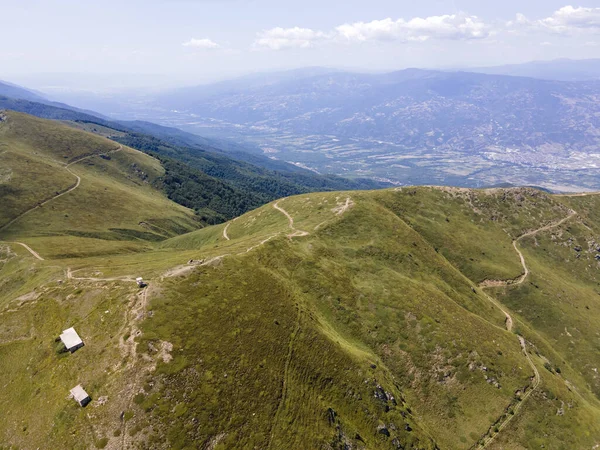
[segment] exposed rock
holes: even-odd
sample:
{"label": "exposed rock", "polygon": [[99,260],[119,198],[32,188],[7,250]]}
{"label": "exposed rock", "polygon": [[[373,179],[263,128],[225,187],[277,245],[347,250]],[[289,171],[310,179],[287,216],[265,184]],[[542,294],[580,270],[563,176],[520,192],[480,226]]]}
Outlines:
{"label": "exposed rock", "polygon": [[329,424],[331,426],[335,425],[336,421],[337,414],[336,411],[331,408],[328,408],[327,413],[326,413]]}
{"label": "exposed rock", "polygon": [[377,429],[379,434],[381,434],[387,437],[390,437],[390,433],[386,426],[384,425],[379,425]]}
{"label": "exposed rock", "polygon": [[398,438],[394,438],[391,443],[392,443],[393,447],[398,450],[402,450],[406,447],[403,446]]}

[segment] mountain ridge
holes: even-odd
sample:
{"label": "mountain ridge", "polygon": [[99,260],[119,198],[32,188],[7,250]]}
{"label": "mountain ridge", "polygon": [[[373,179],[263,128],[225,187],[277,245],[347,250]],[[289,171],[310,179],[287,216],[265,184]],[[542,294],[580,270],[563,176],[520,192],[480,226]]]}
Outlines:
{"label": "mountain ridge", "polygon": [[[64,264],[69,274],[58,293],[110,286],[103,298],[107,302],[112,292],[129,295],[126,319],[111,318],[125,324],[124,337],[115,336],[108,347],[122,348],[127,363],[109,379],[97,378],[93,366],[79,371],[83,377],[94,376],[92,398],[108,398],[97,411],[91,426],[110,448],[137,444],[171,447],[197,443],[278,448],[351,445],[360,448],[519,448],[567,442],[574,447],[588,446],[600,438],[598,386],[580,353],[553,341],[556,323],[535,322],[535,314],[550,318],[569,305],[555,296],[543,312],[518,299],[524,291],[563,292],[563,275],[576,273],[584,293],[598,276],[580,269],[594,259],[585,246],[572,268],[560,254],[566,251],[577,253],[577,244],[585,240],[588,209],[597,203],[597,197],[554,197],[530,188],[474,190],[452,188],[416,187],[367,192],[314,193],[280,199],[225,224],[206,228],[161,242],[144,254],[112,255],[110,263],[98,256],[36,262],[41,265]],[[567,327],[580,346],[590,345],[591,322],[565,310],[558,326]],[[484,291],[477,285],[487,279],[509,280],[526,270],[521,283],[491,286]],[[588,315],[597,315],[598,300],[588,292],[577,303],[589,305]],[[129,286],[137,273],[143,273],[150,287],[141,291]],[[80,421],[75,404],[58,402],[71,420]],[[43,297],[57,294],[53,281],[40,287]],[[561,275],[546,280],[545,267],[555,267]],[[98,352],[96,336],[81,351]],[[97,326],[85,320],[78,325],[89,334]],[[45,305],[20,305],[12,315]],[[544,436],[536,432],[543,417]],[[546,251],[537,250],[534,241],[542,242]],[[126,421],[118,420],[119,411],[126,411]],[[6,267],[0,270],[0,280],[7,276]],[[564,416],[555,412],[564,403]],[[77,439],[91,439],[85,431]],[[594,395],[585,384],[592,381]]]}
{"label": "mountain ridge", "polygon": [[157,97],[145,105],[160,114],[162,122],[204,135],[243,140],[261,148],[264,153],[307,166],[319,171],[366,176],[406,184],[433,184],[475,187],[507,182],[519,185],[538,185],[551,189],[598,189],[594,148],[598,143],[594,119],[600,94],[600,81],[561,81],[468,72],[452,72],[411,69],[387,74],[360,74],[337,72],[279,82],[258,87],[248,87],[213,96],[194,96],[194,88]]}

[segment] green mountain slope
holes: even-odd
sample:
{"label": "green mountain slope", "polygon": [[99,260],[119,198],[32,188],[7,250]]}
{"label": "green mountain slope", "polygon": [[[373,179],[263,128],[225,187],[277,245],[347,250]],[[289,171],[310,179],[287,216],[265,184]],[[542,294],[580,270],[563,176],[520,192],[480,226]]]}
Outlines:
{"label": "green mountain slope", "polygon": [[[0,409],[12,412],[0,417],[0,442],[3,446],[53,448],[350,448],[461,449],[590,448],[600,443],[599,356],[595,326],[600,314],[597,286],[600,232],[596,222],[598,196],[560,197],[529,189],[470,190],[446,188],[408,188],[382,191],[314,193],[280,199],[223,224],[156,241],[148,238],[127,246],[113,237],[143,221],[152,225],[151,234],[166,223],[186,223],[186,212],[135,178],[131,157],[149,178],[161,175],[158,161],[99,138],[88,145],[111,160],[92,155],[93,166],[74,164],[68,168],[82,177],[80,187],[28,214],[0,232],[0,340]],[[50,165],[63,176],[65,168],[55,161],[88,153],[69,154],[50,140],[36,143],[10,134],[20,116],[11,114],[0,126],[6,154],[16,152],[18,140],[29,160]],[[57,353],[56,335],[74,325],[86,343],[74,354]],[[67,397],[70,388],[82,383],[94,401],[84,409]],[[106,187],[119,198],[118,215],[95,196]],[[110,242],[110,251],[91,251],[90,242]],[[133,281],[143,275],[149,286],[140,290]],[[149,197],[161,208],[140,208]],[[70,178],[55,178],[65,189]],[[110,241],[99,238],[102,233],[113,233]],[[16,242],[23,242],[44,261]],[[72,230],[94,237],[73,236]]]}
{"label": "green mountain slope", "polygon": [[151,186],[154,180],[164,176],[164,169],[158,161],[144,154],[102,138],[55,123],[16,113],[3,113],[0,125],[1,172],[0,196],[3,206],[0,216],[0,232],[3,239],[31,242],[43,241],[42,254],[50,257],[67,256],[73,252],[96,253],[142,250],[149,242],[161,240],[200,227],[192,212],[169,201],[162,193]]}
{"label": "green mountain slope", "polygon": [[[60,448],[366,448],[461,449],[480,448],[591,448],[600,442],[600,355],[595,325],[600,320],[598,196],[553,196],[530,188],[471,190],[448,188],[407,188],[391,190],[312,193],[276,200],[224,224],[202,228],[193,212],[169,200],[156,186],[167,184],[171,159],[160,160],[97,135],[10,111],[0,120],[0,380],[0,410],[12,413],[0,417],[0,445],[9,447]],[[73,354],[63,353],[55,340],[62,330],[75,325],[86,345]],[[225,185],[202,171],[207,209]],[[94,400],[85,410],[68,397],[69,389],[81,383]],[[134,281],[140,275],[150,284],[141,290]]]}

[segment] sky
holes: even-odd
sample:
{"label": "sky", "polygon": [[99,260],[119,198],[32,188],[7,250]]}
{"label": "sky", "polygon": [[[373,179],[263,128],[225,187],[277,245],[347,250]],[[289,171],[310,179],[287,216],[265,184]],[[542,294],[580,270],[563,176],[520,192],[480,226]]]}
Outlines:
{"label": "sky", "polygon": [[199,84],[249,73],[312,66],[321,66],[362,71],[387,71],[410,67],[431,68],[452,68],[475,67],[568,57],[578,59],[600,57],[600,1],[585,0],[572,4],[554,0],[410,0],[105,0],[101,1],[63,0],[0,0],[0,27],[4,41],[0,49],[0,78],[38,88],[68,83],[83,88],[107,88]]}

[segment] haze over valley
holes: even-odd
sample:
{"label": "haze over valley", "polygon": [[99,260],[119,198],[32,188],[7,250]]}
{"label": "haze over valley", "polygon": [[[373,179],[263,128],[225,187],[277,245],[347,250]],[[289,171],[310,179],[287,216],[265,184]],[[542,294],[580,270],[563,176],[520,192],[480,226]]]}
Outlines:
{"label": "haze over valley", "polygon": [[123,117],[156,121],[201,135],[225,138],[244,143],[270,157],[284,160],[315,171],[354,177],[369,177],[397,184],[435,184],[477,187],[508,183],[519,185],[537,185],[556,190],[594,190],[600,187],[597,182],[600,165],[597,128],[600,81],[553,81],[509,76],[410,69],[385,74],[371,75],[313,69],[266,75],[194,88],[184,88],[162,94],[136,105],[134,110],[123,109],[120,113]]}

